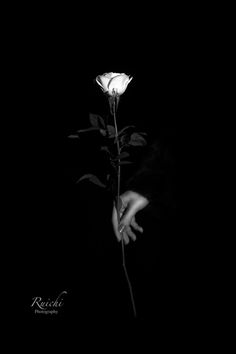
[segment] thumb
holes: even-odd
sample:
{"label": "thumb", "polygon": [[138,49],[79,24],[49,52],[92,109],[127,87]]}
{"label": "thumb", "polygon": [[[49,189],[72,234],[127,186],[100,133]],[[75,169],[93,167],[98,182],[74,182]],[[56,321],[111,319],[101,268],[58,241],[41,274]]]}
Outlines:
{"label": "thumb", "polygon": [[114,232],[117,239],[119,241],[121,240],[121,236],[118,230],[118,223],[117,212],[115,204],[113,204],[112,217],[112,223]]}

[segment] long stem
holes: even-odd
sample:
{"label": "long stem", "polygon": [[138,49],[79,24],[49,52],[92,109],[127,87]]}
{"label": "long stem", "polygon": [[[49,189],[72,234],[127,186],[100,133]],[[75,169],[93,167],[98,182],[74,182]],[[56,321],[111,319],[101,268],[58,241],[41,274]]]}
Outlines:
{"label": "long stem", "polygon": [[[134,315],[134,317],[137,317],[136,308],[133,293],[132,287],[126,267],[125,257],[124,242],[123,233],[121,233],[121,237],[122,255],[122,263],[124,270],[124,271],[128,285],[132,304]],[[118,156],[118,162],[117,183],[117,203],[116,207],[117,213],[118,225],[119,227],[120,221],[120,207],[121,207],[119,202],[120,200],[120,184],[121,174],[120,159]],[[117,153],[119,157],[121,149],[120,148],[118,136],[118,132],[116,120],[116,99],[114,96],[113,107],[113,113],[115,132],[115,136],[117,148]]]}

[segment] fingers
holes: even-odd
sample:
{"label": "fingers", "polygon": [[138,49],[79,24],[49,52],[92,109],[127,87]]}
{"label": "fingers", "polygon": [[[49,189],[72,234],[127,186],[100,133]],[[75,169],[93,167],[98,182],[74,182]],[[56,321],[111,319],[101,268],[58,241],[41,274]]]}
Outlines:
{"label": "fingers", "polygon": [[[114,203],[112,214],[112,223],[114,232],[116,237],[118,241],[121,241],[122,236],[126,245],[129,243],[129,235],[134,241],[136,238],[136,237],[132,232],[131,230],[127,230],[127,228],[126,226],[121,224],[119,227],[118,223],[117,212],[115,205]],[[123,214],[123,211],[122,212]]]}
{"label": "fingers", "polygon": [[129,238],[126,232],[126,231],[125,229],[122,233],[122,236],[126,245],[129,244]]}
{"label": "fingers", "polygon": [[[127,244],[129,243],[129,238],[130,238],[134,241],[136,241],[137,237],[136,236],[129,225],[120,225],[119,229],[118,227],[117,216],[114,220],[116,221],[114,222],[113,223],[113,227],[116,237],[118,241],[121,241],[122,236],[126,245]],[[143,233],[143,230],[136,222],[137,228],[135,229]]]}
{"label": "fingers", "polygon": [[131,226],[136,230],[142,233],[143,233],[143,228],[137,224],[136,219],[135,221],[135,217],[133,217],[131,221]]}
{"label": "fingers", "polygon": [[[116,237],[118,241],[121,241],[122,236],[126,245],[127,244],[129,243],[129,237],[131,237],[134,241],[136,238],[136,237],[129,227],[126,227],[126,225],[122,225],[122,223],[119,227],[118,223],[117,212],[115,205],[114,203],[112,214],[112,223],[114,232]],[[123,214],[123,211],[122,212]]]}
{"label": "fingers", "polygon": [[134,241],[136,240],[136,236],[131,229],[132,228],[128,226],[127,228],[126,226],[126,230],[125,230],[128,236]]}
{"label": "fingers", "polygon": [[125,244],[128,244],[129,242],[129,238],[130,238],[134,241],[136,241],[137,238],[135,234],[132,230],[130,226],[131,225],[135,230],[139,231],[139,232],[143,233],[143,228],[138,225],[135,219],[135,217],[133,217],[131,221],[130,225],[127,225],[121,223],[119,227],[119,231],[123,236]]}
{"label": "fingers", "polygon": [[126,245],[129,243],[129,239],[136,240],[136,236],[130,226],[135,230],[143,233],[143,228],[139,226],[135,219],[135,216],[138,211],[143,209],[150,202],[146,198],[132,191],[127,191],[129,192],[124,193],[121,197],[122,204],[120,210],[120,214],[119,216],[121,220],[120,224],[118,226],[118,220],[116,207],[114,202],[112,215],[112,219],[113,229],[116,237],[119,242],[123,235],[123,239]]}

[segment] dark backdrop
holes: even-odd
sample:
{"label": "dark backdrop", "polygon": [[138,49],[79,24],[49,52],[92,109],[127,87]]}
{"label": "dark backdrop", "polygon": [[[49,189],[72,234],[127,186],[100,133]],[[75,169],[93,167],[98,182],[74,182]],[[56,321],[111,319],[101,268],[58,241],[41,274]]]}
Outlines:
{"label": "dark backdrop", "polygon": [[[50,318],[56,321],[60,320],[67,321],[73,318],[90,323],[105,318],[133,318],[127,287],[121,265],[121,250],[112,231],[111,220],[112,201],[97,187],[85,182],[79,185],[75,182],[81,175],[88,172],[103,173],[99,160],[98,148],[99,140],[94,134],[84,136],[79,140],[71,140],[67,138],[77,130],[88,126],[89,113],[107,114],[108,106],[106,99],[94,80],[97,75],[109,71],[124,72],[133,76],[133,80],[121,99],[118,116],[118,127],[134,123],[139,130],[148,132],[148,142],[157,139],[163,147],[168,149],[176,169],[178,165],[179,137],[178,133],[188,113],[188,79],[185,45],[172,35],[169,42],[139,43],[126,49],[108,51],[83,46],[78,43],[76,48],[68,38],[53,42],[49,40],[45,43],[21,49],[23,54],[22,69],[17,80],[19,95],[16,104],[20,113],[20,120],[16,124],[15,130],[19,129],[18,144],[15,150],[17,185],[15,196],[16,223],[21,235],[17,240],[15,250],[19,260],[18,278],[24,293],[24,312],[34,321],[47,321],[49,317],[36,317],[30,306],[35,295],[51,299],[65,289],[68,293],[65,298],[65,306],[59,315]],[[167,246],[174,236],[178,231],[175,223],[166,221],[164,226],[160,226],[144,211],[139,220],[146,228],[146,233],[126,248],[128,269],[135,286],[135,292],[141,313],[155,314],[159,307],[159,299],[150,293],[150,305],[148,305],[149,291],[154,291],[170,266],[156,242],[152,243],[153,238],[164,239],[164,253],[168,255]],[[130,177],[134,167],[127,167],[124,174]],[[152,289],[146,288],[145,279],[152,282]]]}

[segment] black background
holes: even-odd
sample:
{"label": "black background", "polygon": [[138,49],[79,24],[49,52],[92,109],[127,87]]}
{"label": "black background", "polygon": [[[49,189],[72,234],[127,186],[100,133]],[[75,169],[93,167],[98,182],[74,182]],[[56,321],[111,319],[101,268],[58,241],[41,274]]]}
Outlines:
{"label": "black background", "polygon": [[[14,147],[14,170],[12,177],[15,219],[13,227],[17,226],[17,235],[13,255],[18,263],[15,287],[21,286],[23,295],[23,312],[30,321],[62,321],[67,324],[72,318],[82,323],[92,323],[110,319],[132,319],[132,311],[121,265],[121,250],[112,231],[111,220],[112,201],[97,187],[85,182],[77,186],[76,181],[83,173],[103,173],[99,160],[98,148],[99,140],[93,133],[78,140],[69,140],[67,136],[89,125],[89,112],[105,115],[108,109],[107,100],[94,80],[97,75],[110,71],[124,72],[134,77],[120,101],[118,127],[134,123],[140,131],[146,131],[150,140],[157,138],[171,152],[176,168],[176,187],[178,197],[179,168],[179,155],[183,136],[188,122],[190,111],[194,115],[189,84],[192,79],[191,64],[195,54],[191,44],[193,37],[180,28],[177,32],[167,26],[158,34],[151,29],[142,34],[132,30],[124,36],[120,33],[106,39],[106,32],[97,34],[75,37],[63,31],[52,31],[45,35],[37,34],[20,43],[16,51],[19,58],[15,72],[16,107],[17,117],[12,128],[17,137]],[[169,284],[176,273],[176,264],[172,256],[179,256],[172,250],[180,244],[182,235],[176,224],[168,225],[168,231],[159,230],[159,236],[165,235],[162,248],[155,250],[145,239],[145,234],[127,247],[128,268],[136,285],[137,270],[142,273],[142,266],[148,263],[147,269],[154,267],[153,289],[164,280]],[[67,291],[64,308],[57,316],[46,315],[36,316],[31,307],[32,297],[54,298],[63,290]],[[177,296],[168,291],[170,298],[164,306],[159,297],[151,304],[156,306],[150,316],[160,309],[176,309]],[[139,219],[147,228],[147,237],[157,232],[157,227],[151,223],[146,212]],[[135,292],[140,294],[140,306],[145,313],[145,287],[137,280]],[[125,173],[132,174],[132,167]],[[178,281],[171,285],[172,290]]]}

